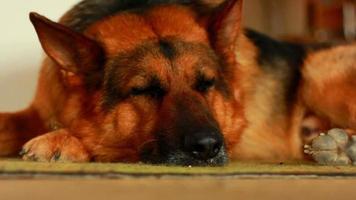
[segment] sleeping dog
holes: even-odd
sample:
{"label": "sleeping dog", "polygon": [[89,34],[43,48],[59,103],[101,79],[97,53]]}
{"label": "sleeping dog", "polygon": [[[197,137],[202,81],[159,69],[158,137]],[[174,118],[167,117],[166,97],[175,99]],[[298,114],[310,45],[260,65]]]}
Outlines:
{"label": "sleeping dog", "polygon": [[280,161],[303,159],[303,123],[308,115],[321,119],[330,125],[345,128],[356,128],[356,49],[354,45],[331,48],[315,51],[301,45],[276,41],[264,35],[241,27],[241,16],[243,0],[83,0],[68,12],[56,23],[36,13],[30,13],[30,19],[36,30],[40,42],[47,56],[43,61],[35,99],[27,109],[18,113],[0,113],[0,156],[13,156],[20,153],[24,160],[63,162],[141,162],[178,165],[224,165],[231,159],[247,160]]}

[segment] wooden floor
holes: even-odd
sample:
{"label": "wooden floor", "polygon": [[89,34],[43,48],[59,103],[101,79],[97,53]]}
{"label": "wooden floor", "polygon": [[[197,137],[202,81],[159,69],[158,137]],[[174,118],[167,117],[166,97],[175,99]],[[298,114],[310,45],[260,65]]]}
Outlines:
{"label": "wooden floor", "polygon": [[340,200],[345,199],[356,200],[356,179],[347,179],[349,178],[336,179],[290,178],[272,178],[246,179],[226,178],[222,179],[212,178],[170,178],[160,179],[154,178],[113,180],[93,179],[85,180],[87,179],[47,180],[43,179],[29,180],[0,180],[0,200],[68,200],[72,199],[79,200],[119,200],[126,199],[165,200],[184,199],[204,200],[208,199],[225,200],[232,199],[237,200],[254,199],[275,200],[279,199],[288,200],[302,200],[306,199],[319,200]]}
{"label": "wooden floor", "polygon": [[217,200],[240,200],[251,199],[276,200],[280,199],[287,200],[302,200],[306,199],[319,200],[340,200],[345,199],[356,200],[356,167],[346,166],[320,166],[308,163],[259,164],[255,163],[232,163],[228,166],[214,168],[210,167],[176,167],[143,165],[92,163],[79,164],[69,163],[48,163],[26,162],[15,160],[0,160],[0,200],[112,200],[133,199],[156,200],[183,200],[187,199],[202,200],[212,199]]}

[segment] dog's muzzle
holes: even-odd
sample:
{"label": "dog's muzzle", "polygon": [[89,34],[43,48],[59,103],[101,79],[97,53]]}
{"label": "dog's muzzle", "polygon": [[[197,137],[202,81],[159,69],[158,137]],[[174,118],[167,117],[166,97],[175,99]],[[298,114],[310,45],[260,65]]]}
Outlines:
{"label": "dog's muzzle", "polygon": [[158,146],[156,150],[151,150],[149,154],[146,152],[142,158],[146,162],[156,164],[178,165],[187,166],[220,166],[224,165],[228,163],[228,158],[224,144],[224,141],[221,133],[217,131],[205,131],[197,132],[193,134],[187,134],[180,139],[180,142],[176,143],[173,143],[166,140],[158,140]]}

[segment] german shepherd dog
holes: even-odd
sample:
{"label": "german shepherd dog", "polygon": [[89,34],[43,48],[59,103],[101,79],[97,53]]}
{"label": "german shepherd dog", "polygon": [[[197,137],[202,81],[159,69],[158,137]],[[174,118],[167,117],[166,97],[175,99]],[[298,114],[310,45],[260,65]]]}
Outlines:
{"label": "german shepherd dog", "polygon": [[330,48],[318,51],[309,49],[301,45],[276,41],[256,32],[242,28],[241,21],[242,0],[84,0],[68,12],[56,23],[36,13],[31,13],[30,17],[46,55],[40,74],[36,97],[30,107],[22,112],[0,114],[0,156],[13,156],[20,153],[24,160],[63,162],[143,162],[173,165],[204,165],[217,166],[226,164],[229,159],[271,161],[282,161],[303,159],[302,147],[304,142],[303,125],[305,119],[314,116],[330,125],[345,128],[356,128],[356,45]]}

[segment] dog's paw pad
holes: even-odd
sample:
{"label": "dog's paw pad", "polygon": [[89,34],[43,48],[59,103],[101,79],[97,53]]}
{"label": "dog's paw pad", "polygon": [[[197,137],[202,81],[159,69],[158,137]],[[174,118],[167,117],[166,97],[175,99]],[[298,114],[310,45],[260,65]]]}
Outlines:
{"label": "dog's paw pad", "polygon": [[348,146],[347,151],[346,149],[347,154],[352,161],[353,161],[354,165],[356,165],[356,141],[353,142]]}
{"label": "dog's paw pad", "polygon": [[335,141],[337,143],[338,147],[343,149],[344,148],[345,148],[349,141],[349,137],[346,131],[342,129],[333,129],[329,130],[327,135],[332,137]]}
{"label": "dog's paw pad", "polygon": [[55,132],[49,133],[35,138],[31,140],[24,145],[22,150],[20,154],[24,160],[28,161],[51,162],[85,162],[89,161],[89,155],[79,140],[64,131],[57,131]]}
{"label": "dog's paw pad", "polygon": [[304,145],[304,153],[311,155],[314,160],[318,163],[324,165],[348,165],[355,161],[351,155],[356,155],[356,147],[351,149],[353,140],[350,140],[348,135],[345,130],[339,129],[332,129],[326,134],[321,134],[317,137],[313,139],[311,145]]}

